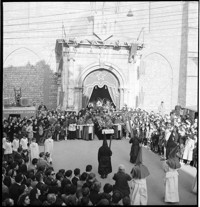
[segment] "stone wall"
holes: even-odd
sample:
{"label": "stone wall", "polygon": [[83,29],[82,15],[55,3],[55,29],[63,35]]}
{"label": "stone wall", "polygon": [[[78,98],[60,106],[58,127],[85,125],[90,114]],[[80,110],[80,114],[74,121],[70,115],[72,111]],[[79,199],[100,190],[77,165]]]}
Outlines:
{"label": "stone wall", "polygon": [[29,64],[25,65],[27,66],[15,67],[10,67],[4,68],[3,73],[3,98],[9,98],[11,102],[15,102],[15,95],[14,88],[21,88],[21,91],[22,97],[28,98],[30,100],[31,106],[35,101],[36,105],[38,105],[43,101],[46,106],[51,109],[52,108],[56,108],[57,104],[57,85],[56,78],[52,70],[43,61],[39,62],[34,66]]}

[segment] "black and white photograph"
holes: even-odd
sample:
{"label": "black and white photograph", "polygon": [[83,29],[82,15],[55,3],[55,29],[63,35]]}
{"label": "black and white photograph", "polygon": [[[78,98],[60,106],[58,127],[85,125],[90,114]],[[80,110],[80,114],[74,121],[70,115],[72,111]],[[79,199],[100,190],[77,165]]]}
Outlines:
{"label": "black and white photograph", "polygon": [[110,206],[165,205],[198,205],[198,188],[199,106],[199,1],[11,1],[1,1],[2,43],[2,128],[1,132],[2,142],[2,206],[95,206],[106,205]]}

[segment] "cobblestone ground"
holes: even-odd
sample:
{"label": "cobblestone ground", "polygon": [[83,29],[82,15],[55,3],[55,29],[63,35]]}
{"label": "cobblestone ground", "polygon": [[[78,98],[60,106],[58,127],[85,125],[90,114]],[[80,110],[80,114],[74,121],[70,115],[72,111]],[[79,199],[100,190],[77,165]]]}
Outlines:
{"label": "cobblestone ground", "polygon": [[[93,171],[96,175],[97,179],[101,182],[102,186],[106,183],[114,184],[113,175],[117,172],[119,164],[124,164],[126,168],[126,173],[131,173],[132,165],[129,161],[129,155],[131,146],[126,139],[112,141],[111,148],[113,153],[112,158],[112,173],[108,175],[107,179],[101,179],[98,173],[98,168],[97,153],[99,148],[102,144],[102,140],[95,139],[91,141],[77,140],[63,140],[58,142],[54,142],[53,166],[56,173],[60,169],[64,169],[66,170],[71,169],[72,171],[76,168],[80,168],[82,173],[84,171],[87,164],[91,164],[93,167]],[[148,197],[148,205],[170,205],[163,202],[164,192],[164,186],[163,179],[165,174],[162,168],[163,163],[158,155],[147,149],[143,147],[143,160],[144,164],[149,168],[150,174],[147,179]],[[197,205],[197,194],[192,193],[191,190],[193,180],[196,175],[196,168],[187,165],[183,165],[179,171],[179,191],[180,201],[177,205]],[[40,151],[44,150],[44,146],[40,146]]]}

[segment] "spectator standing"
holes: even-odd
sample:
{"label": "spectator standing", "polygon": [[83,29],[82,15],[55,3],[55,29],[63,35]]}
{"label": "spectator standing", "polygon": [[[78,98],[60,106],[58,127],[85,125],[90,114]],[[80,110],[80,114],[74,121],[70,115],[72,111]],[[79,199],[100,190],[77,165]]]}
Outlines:
{"label": "spectator standing", "polygon": [[33,127],[34,137],[36,138],[36,142],[39,143],[39,129],[37,117],[33,122]]}
{"label": "spectator standing", "polygon": [[165,114],[165,110],[164,101],[161,101],[161,103],[158,108],[158,111],[161,116],[164,116]]}
{"label": "spectator standing", "polygon": [[12,143],[13,151],[13,155],[14,157],[17,152],[19,147],[19,140],[16,134],[14,134],[14,138]]}
{"label": "spectator standing", "polygon": [[33,125],[32,120],[28,120],[27,124],[28,122],[28,125],[26,129],[28,137],[28,143],[30,144],[33,138],[34,133],[33,135],[34,131],[33,130]]}
{"label": "spectator standing", "polygon": [[130,190],[129,186],[128,181],[132,181],[130,180],[132,179],[130,175],[125,172],[125,166],[121,164],[120,163],[118,170],[118,172],[114,174],[113,179],[115,180],[115,184],[113,186],[113,194],[115,191],[119,191],[121,193],[122,197],[122,198],[126,196],[129,196],[130,192]]}
{"label": "spectator standing", "polygon": [[24,133],[23,136],[21,140],[20,139],[20,144],[22,148],[22,150],[28,150],[28,140],[26,136],[25,135]]}
{"label": "spectator standing", "polygon": [[193,157],[193,150],[195,146],[194,142],[195,144],[194,137],[190,134],[188,134],[185,144],[185,147],[183,155],[183,159],[185,164],[186,164],[192,161]]}
{"label": "spectator standing", "polygon": [[33,138],[29,147],[30,151],[30,162],[32,162],[34,158],[38,159],[39,157],[39,147],[37,143],[36,142],[36,138]]}
{"label": "spectator standing", "polygon": [[2,156],[4,159],[5,146],[7,135],[4,131],[3,133],[2,146],[2,152],[3,156]]}
{"label": "spectator standing", "polygon": [[9,137],[8,138],[7,136],[6,141],[4,144],[5,149],[4,154],[5,161],[7,161],[11,158],[13,157],[13,153],[12,144]]}
{"label": "spectator standing", "polygon": [[76,128],[77,122],[75,116],[74,117],[73,113],[69,119],[68,125],[69,124],[68,130],[69,134],[68,135],[68,139],[76,139]]}
{"label": "spectator standing", "polygon": [[42,143],[43,141],[44,131],[42,123],[39,123],[38,129],[39,143]]}
{"label": "spectator standing", "polygon": [[50,167],[50,166],[46,160],[45,161],[45,156],[44,152],[40,152],[39,157],[37,164],[37,169],[38,169],[42,166],[44,166],[46,168]]}
{"label": "spectator standing", "polygon": [[49,133],[46,140],[45,139],[44,145],[45,153],[49,152],[47,153],[51,154],[49,156],[49,160],[52,165],[52,160],[53,152],[54,142],[52,138],[52,134]]}

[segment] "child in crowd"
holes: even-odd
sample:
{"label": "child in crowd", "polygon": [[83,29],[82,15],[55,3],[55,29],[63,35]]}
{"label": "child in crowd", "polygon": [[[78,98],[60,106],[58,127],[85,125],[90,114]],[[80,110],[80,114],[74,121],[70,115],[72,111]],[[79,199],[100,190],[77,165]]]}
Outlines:
{"label": "child in crowd", "polygon": [[77,185],[77,183],[80,179],[80,170],[81,169],[77,168],[75,169],[74,170],[74,177],[72,178],[72,182],[76,187]]}
{"label": "child in crowd", "polygon": [[92,171],[92,165],[87,165],[86,168],[86,173],[89,175]]}

